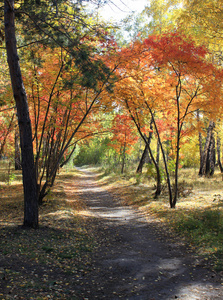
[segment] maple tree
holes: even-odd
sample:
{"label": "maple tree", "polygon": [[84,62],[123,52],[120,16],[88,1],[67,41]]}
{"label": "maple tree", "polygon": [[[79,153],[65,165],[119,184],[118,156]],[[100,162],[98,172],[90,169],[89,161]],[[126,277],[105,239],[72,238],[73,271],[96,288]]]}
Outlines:
{"label": "maple tree", "polygon": [[[97,86],[91,87],[87,82],[85,87],[83,85],[79,70],[75,65],[75,61],[70,59],[66,52],[59,48],[51,49],[49,48],[42,51],[42,47],[37,48],[33,47],[31,54],[31,60],[27,62],[25,81],[32,122],[33,130],[35,165],[38,183],[38,197],[40,205],[43,199],[53,185],[55,180],[58,169],[69,160],[75,149],[77,142],[86,137],[90,137],[97,129],[97,120],[91,122],[92,114],[98,108],[95,105],[104,89],[108,88],[112,82],[110,70],[107,68],[107,76],[101,77],[97,82]],[[49,61],[55,62],[49,68]],[[98,68],[100,68],[100,62],[98,62]]]}
{"label": "maple tree", "polygon": [[[192,123],[196,110],[202,107],[204,111],[208,107],[210,111],[215,107],[217,99],[221,101],[221,91],[222,71],[204,59],[208,51],[203,47],[196,46],[194,42],[189,39],[180,32],[174,32],[161,35],[151,36],[142,43],[138,41],[128,48],[122,50],[119,59],[121,61],[119,69],[122,84],[118,84],[116,93],[119,93],[119,97],[127,108],[143,138],[143,129],[148,114],[152,119],[153,125],[163,154],[163,158],[169,190],[169,201],[171,207],[175,207],[178,196],[178,175],[180,148],[180,141],[190,130],[190,125],[185,126]],[[161,119],[165,121],[165,125],[171,129],[174,150],[175,170],[174,189],[172,190],[166,158],[165,152],[161,137],[162,131],[157,121]]]}
{"label": "maple tree", "polygon": [[111,145],[120,155],[122,157],[121,172],[123,175],[125,165],[126,153],[127,153],[131,150],[131,146],[137,142],[138,138],[134,133],[134,124],[132,123],[132,119],[128,115],[122,114],[118,114],[114,117],[113,122],[113,124],[111,128],[111,133],[112,131],[113,136],[111,139]]}

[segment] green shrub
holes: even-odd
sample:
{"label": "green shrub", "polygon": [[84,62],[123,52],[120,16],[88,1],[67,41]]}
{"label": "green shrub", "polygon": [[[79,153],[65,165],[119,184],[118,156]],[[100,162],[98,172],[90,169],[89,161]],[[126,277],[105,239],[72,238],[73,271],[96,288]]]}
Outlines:
{"label": "green shrub", "polygon": [[73,164],[77,166],[90,165],[97,165],[101,163],[106,153],[107,146],[109,141],[109,139],[105,138],[107,139],[99,140],[101,139],[96,139],[92,142],[88,144],[85,144],[80,146],[78,154],[76,156],[73,161]]}

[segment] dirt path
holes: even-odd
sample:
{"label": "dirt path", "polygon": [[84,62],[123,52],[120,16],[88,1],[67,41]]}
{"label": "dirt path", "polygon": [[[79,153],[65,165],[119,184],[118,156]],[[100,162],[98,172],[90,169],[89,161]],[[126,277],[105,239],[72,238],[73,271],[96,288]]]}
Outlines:
{"label": "dirt path", "polygon": [[98,186],[94,179],[95,175],[88,171],[82,169],[82,175],[75,184],[75,189],[79,197],[86,203],[88,212],[87,213],[89,222],[96,229],[98,238],[98,249],[93,255],[93,270],[80,278],[82,288],[81,297],[91,300],[96,299],[126,299],[153,300],[186,299],[188,300],[199,299],[205,300],[212,299],[223,299],[223,283],[220,277],[205,268],[203,262],[194,256],[178,238],[174,239],[162,230],[162,226],[152,218],[145,219],[136,209],[121,206],[103,187]]}

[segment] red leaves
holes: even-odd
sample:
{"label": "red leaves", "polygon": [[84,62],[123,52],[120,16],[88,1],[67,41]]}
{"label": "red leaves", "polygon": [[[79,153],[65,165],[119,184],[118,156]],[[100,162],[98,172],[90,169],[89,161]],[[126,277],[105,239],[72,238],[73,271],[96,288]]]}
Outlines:
{"label": "red leaves", "polygon": [[130,116],[117,114],[114,119],[113,121],[113,125],[111,129],[111,130],[113,134],[113,138],[111,140],[113,143],[112,142],[111,146],[119,151],[122,147],[130,148],[130,146],[136,143],[138,139],[138,138],[134,133],[134,125]]}
{"label": "red leaves", "polygon": [[170,64],[170,67],[175,69],[176,72],[184,72],[191,73],[187,70],[193,71],[195,68],[198,73],[205,65],[203,61],[208,52],[206,48],[202,46],[197,46],[193,40],[187,37],[181,32],[176,31],[167,34],[155,36],[150,37],[144,41],[144,45],[149,49],[152,57],[155,64],[159,66],[166,65]]}

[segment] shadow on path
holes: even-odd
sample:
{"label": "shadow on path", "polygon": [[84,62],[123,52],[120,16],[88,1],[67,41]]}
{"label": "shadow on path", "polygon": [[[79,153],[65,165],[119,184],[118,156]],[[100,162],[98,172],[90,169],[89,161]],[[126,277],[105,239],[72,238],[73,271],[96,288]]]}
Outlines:
{"label": "shadow on path", "polygon": [[74,184],[79,197],[87,204],[89,223],[97,229],[98,241],[98,249],[93,255],[93,270],[81,278],[83,288],[82,299],[106,299],[110,300],[115,299],[166,300],[173,299],[186,299],[190,300],[197,299],[207,300],[212,299],[223,299],[223,286],[220,278],[215,274],[205,268],[201,260],[194,255],[181,241],[179,238],[174,238],[162,231],[162,227],[156,220],[151,217],[146,218],[133,208],[125,207],[121,206],[120,203],[113,199],[112,195],[97,184],[94,179],[95,174],[81,168],[82,174],[78,181]]}

